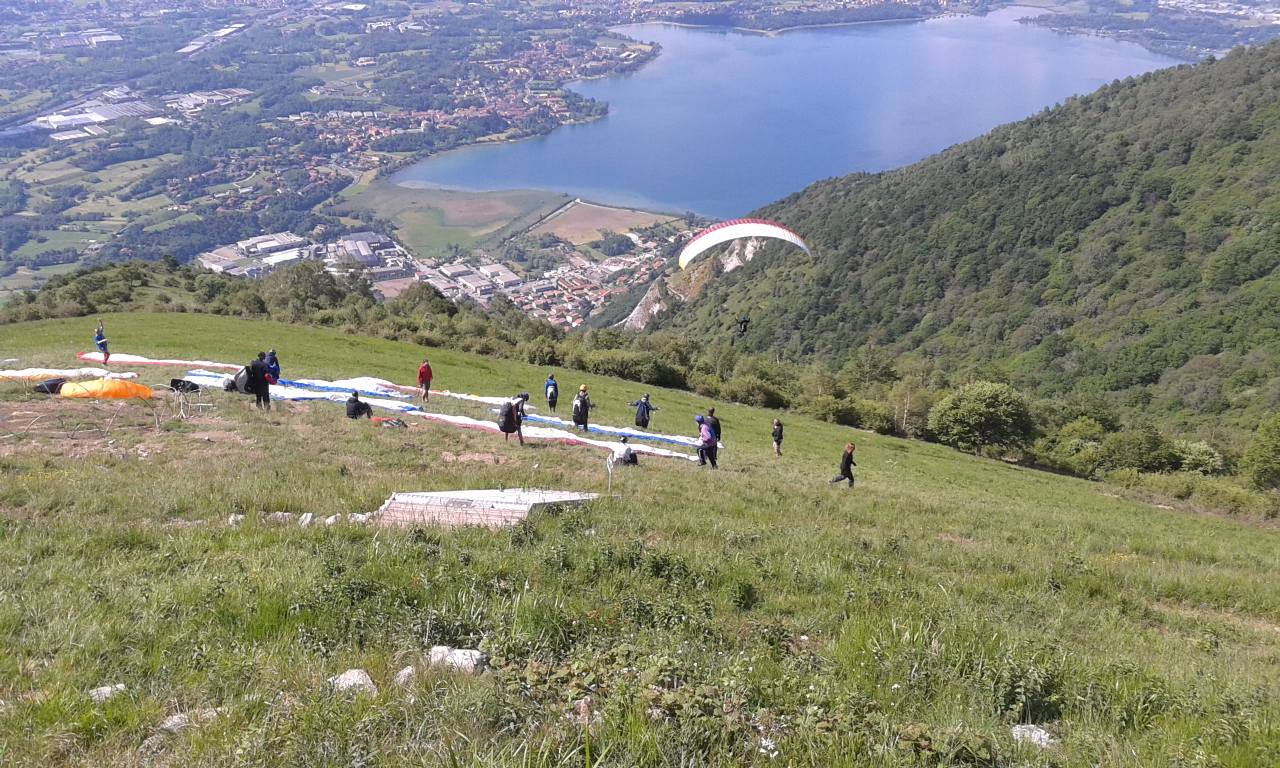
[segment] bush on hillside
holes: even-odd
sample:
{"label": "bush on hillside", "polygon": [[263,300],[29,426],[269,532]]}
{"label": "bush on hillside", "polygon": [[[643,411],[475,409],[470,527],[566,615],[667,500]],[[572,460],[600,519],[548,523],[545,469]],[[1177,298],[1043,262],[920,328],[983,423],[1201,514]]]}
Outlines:
{"label": "bush on hillside", "polygon": [[1192,472],[1208,476],[1214,476],[1224,474],[1227,468],[1227,462],[1222,453],[1204,441],[1191,441],[1179,440],[1174,443],[1173,447],[1178,459],[1179,468],[1185,472]]}
{"label": "bush on hillside", "polygon": [[1280,489],[1280,414],[1276,414],[1261,423],[1255,433],[1252,440],[1245,453],[1242,464],[1245,474],[1256,487],[1264,489]]}
{"label": "bush on hillside", "polygon": [[720,397],[741,404],[767,408],[787,408],[787,400],[783,393],[763,379],[756,376],[736,374],[720,386]]}
{"label": "bush on hillside", "polygon": [[797,411],[820,421],[851,426],[856,426],[858,421],[858,413],[852,400],[846,398],[842,399],[828,394],[804,397],[794,404]]}
{"label": "bush on hillside", "polygon": [[861,399],[854,402],[858,420],[857,426],[884,435],[895,434],[896,430],[893,410],[888,404],[874,400]]}
{"label": "bush on hillside", "polygon": [[1179,458],[1173,444],[1151,425],[1146,425],[1107,435],[1100,444],[1098,469],[1107,471],[1127,468],[1150,473],[1168,472],[1178,468]]}
{"label": "bush on hillside", "polygon": [[1006,448],[1023,446],[1033,435],[1034,427],[1027,401],[1019,392],[1009,385],[989,382],[975,382],[947,395],[931,409],[929,417],[929,431],[941,443],[965,450],[977,452],[986,447]]}
{"label": "bush on hillside", "polygon": [[622,378],[651,385],[681,388],[685,387],[685,373],[671,366],[652,353],[617,349],[608,349],[588,352],[582,356],[583,367],[591,373]]}

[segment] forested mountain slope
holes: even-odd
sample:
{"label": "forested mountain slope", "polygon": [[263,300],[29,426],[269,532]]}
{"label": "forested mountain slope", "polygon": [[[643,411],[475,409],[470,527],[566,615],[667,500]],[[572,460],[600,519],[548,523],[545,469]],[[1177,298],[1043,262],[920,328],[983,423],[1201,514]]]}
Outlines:
{"label": "forested mountain slope", "polygon": [[729,320],[745,313],[753,322],[740,347],[777,351],[783,358],[842,360],[863,343],[877,343],[955,374],[1002,378],[1042,396],[1092,391],[1177,424],[1250,424],[1280,403],[1280,73],[1280,46],[1275,44],[1211,61],[1125,80],[899,170],[822,181],[760,212],[799,231],[816,250],[812,260],[772,245],[750,264],[711,283],[699,298],[660,320],[703,341],[728,337]]}

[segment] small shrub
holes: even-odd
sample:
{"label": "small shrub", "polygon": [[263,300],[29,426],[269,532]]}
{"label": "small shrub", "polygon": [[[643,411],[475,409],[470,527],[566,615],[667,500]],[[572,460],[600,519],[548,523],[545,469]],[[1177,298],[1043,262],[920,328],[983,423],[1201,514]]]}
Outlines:
{"label": "small shrub", "polygon": [[976,382],[946,396],[934,406],[929,415],[929,430],[939,442],[964,450],[978,451],[985,447],[1017,447],[1025,444],[1032,436],[1034,428],[1027,400],[1017,390],[1006,384],[987,382]]}
{"label": "small shrub", "polygon": [[758,604],[760,598],[756,588],[749,580],[735,580],[730,587],[730,601],[738,610],[749,611]]}
{"label": "small shrub", "polygon": [[1257,487],[1263,489],[1280,489],[1280,414],[1276,414],[1261,423],[1244,455],[1242,464],[1246,477]]}
{"label": "small shrub", "polygon": [[1226,462],[1222,454],[1207,443],[1202,441],[1175,441],[1174,450],[1178,458],[1179,467],[1184,471],[1197,473],[1203,475],[1219,475],[1224,473],[1226,469]]}

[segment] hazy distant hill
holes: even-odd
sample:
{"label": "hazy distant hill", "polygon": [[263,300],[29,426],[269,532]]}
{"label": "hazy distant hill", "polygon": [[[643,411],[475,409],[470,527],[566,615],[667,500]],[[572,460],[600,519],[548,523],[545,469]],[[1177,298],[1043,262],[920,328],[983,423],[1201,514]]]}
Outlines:
{"label": "hazy distant hill", "polygon": [[1042,396],[1090,389],[1179,424],[1250,423],[1280,402],[1280,84],[1280,45],[1274,44],[1194,66],[1184,66],[1117,83],[897,171],[822,181],[761,211],[801,232],[816,250],[813,260],[772,245],[748,265],[711,283],[697,300],[673,310],[662,324],[687,329],[695,339],[725,338],[729,318],[745,313],[754,320],[742,345],[792,358],[841,359],[867,340],[935,361],[947,370],[1003,377]]}

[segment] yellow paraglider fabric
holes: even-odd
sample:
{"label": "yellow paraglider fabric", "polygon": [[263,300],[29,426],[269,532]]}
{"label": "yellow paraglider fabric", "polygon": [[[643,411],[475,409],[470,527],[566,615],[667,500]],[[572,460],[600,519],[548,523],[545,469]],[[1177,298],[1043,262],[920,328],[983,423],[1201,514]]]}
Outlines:
{"label": "yellow paraglider fabric", "polygon": [[80,398],[137,399],[148,399],[152,397],[152,391],[149,387],[130,381],[115,379],[99,379],[86,382],[68,382],[63,385],[59,393],[61,397]]}

